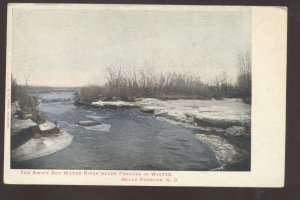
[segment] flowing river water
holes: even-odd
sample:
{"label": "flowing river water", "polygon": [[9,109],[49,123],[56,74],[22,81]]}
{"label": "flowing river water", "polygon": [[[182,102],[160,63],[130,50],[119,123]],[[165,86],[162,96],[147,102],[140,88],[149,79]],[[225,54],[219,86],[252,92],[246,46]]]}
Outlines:
{"label": "flowing river water", "polygon": [[[94,108],[83,106],[74,106],[72,97],[74,93],[68,92],[54,92],[35,95],[41,100],[40,110],[43,117],[49,121],[57,124],[61,131],[68,133],[73,138],[71,143],[63,149],[49,155],[38,157],[25,161],[12,163],[12,168],[39,169],[78,169],[101,170],[180,170],[184,171],[191,170],[197,171],[204,170],[209,170],[218,167],[218,163],[215,156],[210,148],[195,137],[193,130],[172,124],[156,118],[150,114],[142,113],[138,108],[122,109]],[[77,125],[78,121],[86,121],[93,120],[101,121],[100,125],[85,127]],[[54,141],[58,143],[61,141]]]}

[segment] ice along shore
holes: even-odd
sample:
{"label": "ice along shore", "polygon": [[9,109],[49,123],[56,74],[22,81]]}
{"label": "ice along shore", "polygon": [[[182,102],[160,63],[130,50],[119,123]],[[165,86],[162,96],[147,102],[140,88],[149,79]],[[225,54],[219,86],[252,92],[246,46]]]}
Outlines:
{"label": "ice along shore", "polygon": [[11,112],[12,112],[11,143],[11,160],[14,162],[20,162],[48,155],[58,151],[64,148],[70,144],[73,138],[72,135],[62,131],[53,123],[48,121],[38,124],[30,119],[20,119],[18,114],[20,109],[18,103],[19,102],[13,102]]}
{"label": "ice along shore", "polygon": [[110,108],[114,109],[123,108],[139,108],[142,112],[151,114],[157,118],[179,126],[182,126],[193,129],[195,133],[195,137],[203,142],[211,148],[215,155],[219,163],[219,167],[212,170],[246,170],[246,171],[250,170],[251,132],[251,106],[245,103],[240,99],[208,100],[188,100],[184,99],[172,100],[162,100],[151,98],[142,98],[132,102],[118,101],[98,101],[87,103],[75,101],[75,105],[84,105],[96,108]]}

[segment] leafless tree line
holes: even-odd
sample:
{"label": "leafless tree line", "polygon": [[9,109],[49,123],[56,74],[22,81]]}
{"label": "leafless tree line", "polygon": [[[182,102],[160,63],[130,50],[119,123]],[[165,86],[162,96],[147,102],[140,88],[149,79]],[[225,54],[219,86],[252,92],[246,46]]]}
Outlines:
{"label": "leafless tree line", "polygon": [[246,54],[240,54],[239,57],[239,72],[237,82],[240,95],[244,98],[251,98],[251,87],[252,83],[251,76],[251,69],[252,67],[251,56],[249,52],[244,53]]}
{"label": "leafless tree line", "polygon": [[106,90],[106,96],[120,96],[118,97],[127,96],[144,96],[149,97],[163,95],[180,95],[178,94],[187,95],[212,96],[213,94],[219,96],[221,91],[228,86],[226,73],[216,76],[210,85],[202,81],[200,76],[189,73],[177,72],[163,72],[157,73],[154,71],[147,70],[133,71],[125,72],[121,67],[116,69],[111,67],[106,69],[109,75],[107,82],[104,87]]}
{"label": "leafless tree line", "polygon": [[223,72],[215,76],[211,81],[207,82],[202,81],[199,75],[190,73],[174,72],[156,72],[152,70],[148,70],[142,69],[138,71],[136,70],[125,71],[123,67],[106,67],[106,83],[102,86],[91,85],[81,88],[80,97],[81,101],[90,102],[102,98],[107,100],[111,100],[116,97],[123,100],[129,101],[137,97],[174,98],[183,98],[183,97],[203,99],[209,99],[213,98],[218,99],[235,97],[244,99],[251,98],[251,56],[249,52],[239,55],[238,60],[239,73],[237,78],[237,82],[233,83],[227,76],[226,72]]}
{"label": "leafless tree line", "polygon": [[[230,80],[225,71],[217,75],[209,81],[202,81],[201,76],[197,74],[178,72],[156,72],[150,69],[133,70],[127,71],[122,67],[107,67],[105,72],[106,76],[106,82],[103,86],[91,85],[81,88],[79,99],[84,102],[91,102],[99,99],[110,100],[115,98],[129,101],[139,97],[148,97],[172,99],[181,98],[214,99],[231,98],[231,97],[240,98],[251,102],[251,69],[252,65],[251,60],[251,54],[248,52],[242,53],[238,56],[238,66],[239,72],[236,83],[234,83]],[[29,73],[22,73],[25,80],[26,85],[24,86],[17,85],[15,80],[12,80],[12,85],[13,99],[17,98],[26,109],[30,109],[32,110],[27,112],[31,114],[37,105],[30,93],[31,86],[28,85],[29,79]]]}

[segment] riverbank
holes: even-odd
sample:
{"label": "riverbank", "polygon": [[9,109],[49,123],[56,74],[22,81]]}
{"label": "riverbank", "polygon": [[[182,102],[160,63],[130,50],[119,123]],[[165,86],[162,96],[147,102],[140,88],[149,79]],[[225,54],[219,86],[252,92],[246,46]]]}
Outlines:
{"label": "riverbank", "polygon": [[78,101],[76,105],[85,105],[96,108],[111,108],[115,109],[128,108],[138,108],[143,112],[153,115],[157,118],[168,122],[175,125],[182,126],[193,129],[195,134],[195,137],[211,148],[221,166],[214,170],[250,170],[250,166],[251,134],[251,109],[250,105],[243,103],[243,101],[239,99],[226,99],[218,101],[214,100],[161,100],[150,98],[144,98],[133,102],[117,101],[98,101],[88,104]]}
{"label": "riverbank", "polygon": [[11,125],[12,123],[11,132],[11,160],[19,162],[24,161],[43,156],[48,155],[57,151],[65,147],[71,143],[72,137],[67,133],[63,132],[53,123],[46,120],[42,120],[39,124],[35,122],[29,118],[25,119],[20,117],[17,113],[20,113],[20,107],[17,101],[12,104],[12,108],[11,110],[12,114],[12,118]]}
{"label": "riverbank", "polygon": [[[50,155],[24,161],[20,162],[12,162],[12,169],[68,169],[101,170],[158,170],[181,171],[207,171],[218,167],[219,165],[213,152],[208,146],[196,138],[193,133],[192,129],[173,125],[165,121],[161,120],[150,114],[141,112],[138,108],[115,109],[111,108],[96,109],[92,107],[84,106],[74,106],[74,92],[52,92],[54,93],[32,94],[38,98],[40,103],[39,108],[41,116],[51,122],[56,122],[59,129],[68,133],[71,133],[73,138],[71,144],[67,147]],[[46,140],[45,144],[50,144]],[[36,144],[35,140],[32,144]]]}
{"label": "riverbank", "polygon": [[[39,109],[44,119],[49,120],[42,126],[38,125],[38,132],[46,127],[57,128],[63,131],[58,134],[49,133],[45,135],[37,134],[20,147],[13,154],[14,168],[49,168],[53,169],[60,168],[70,169],[74,168],[95,169],[126,169],[147,170],[151,169],[186,170],[200,171],[205,170],[250,171],[250,106],[238,99],[210,100],[163,100],[147,98],[129,102],[119,101],[96,101],[89,104],[80,102],[82,106],[74,106],[74,92],[54,92],[52,93],[33,94],[39,101]],[[58,151],[67,146],[66,150]],[[78,156],[83,162],[79,163]],[[64,134],[65,131],[72,134]]]}

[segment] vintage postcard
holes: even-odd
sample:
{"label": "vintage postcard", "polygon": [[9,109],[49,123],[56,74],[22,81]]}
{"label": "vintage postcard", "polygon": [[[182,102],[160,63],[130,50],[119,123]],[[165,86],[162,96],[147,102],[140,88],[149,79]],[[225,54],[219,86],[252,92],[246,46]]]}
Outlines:
{"label": "vintage postcard", "polygon": [[5,184],[31,184],[171,186],[276,187],[284,187],[286,70],[287,22],[287,9],[282,7],[155,5],[21,4],[8,4],[7,35],[6,102],[4,180]]}

